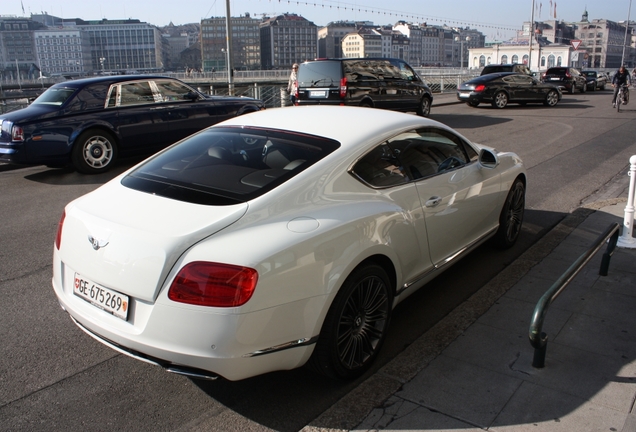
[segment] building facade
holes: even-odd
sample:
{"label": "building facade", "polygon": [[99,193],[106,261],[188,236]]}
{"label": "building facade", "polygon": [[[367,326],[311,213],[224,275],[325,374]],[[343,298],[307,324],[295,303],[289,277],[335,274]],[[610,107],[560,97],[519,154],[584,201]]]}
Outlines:
{"label": "building facade", "polygon": [[312,22],[296,14],[284,14],[273,18],[266,19],[260,24],[261,50],[261,65],[263,69],[290,69],[293,64],[316,58],[318,53],[317,26]]}
{"label": "building facade", "polygon": [[[252,70],[261,69],[260,20],[252,18],[247,14],[241,17],[232,17],[230,20],[232,48],[232,63],[235,70]],[[212,71],[227,70],[227,46],[226,17],[214,17],[201,20],[201,54],[203,71]]]}
{"label": "building facade", "polygon": [[34,74],[38,67],[37,51],[35,45],[34,31],[45,27],[41,24],[33,21],[29,19],[9,17],[0,17],[0,67],[1,77],[12,79],[33,78]]}
{"label": "building facade", "polygon": [[77,19],[77,20],[65,20],[65,28],[74,26],[88,34],[91,56],[90,70],[104,72],[158,72],[164,69],[167,46],[158,28],[150,24],[133,19],[127,20],[112,20],[86,21]]}
{"label": "building facade", "polygon": [[342,39],[342,47],[343,57],[350,58],[359,58],[382,57],[382,36],[379,32],[372,29],[364,28],[348,34]]}
{"label": "building facade", "polygon": [[346,35],[355,31],[359,28],[365,27],[373,27],[372,23],[365,22],[343,21],[336,22],[330,22],[325,26],[318,29],[317,38],[318,36],[318,57],[323,58],[339,58],[344,57],[342,49],[342,40]]}
{"label": "building facade", "polygon": [[80,76],[92,70],[91,63],[92,65],[88,34],[78,29],[55,28],[44,30],[36,30],[34,33],[36,50],[39,68],[44,76],[65,75]]}

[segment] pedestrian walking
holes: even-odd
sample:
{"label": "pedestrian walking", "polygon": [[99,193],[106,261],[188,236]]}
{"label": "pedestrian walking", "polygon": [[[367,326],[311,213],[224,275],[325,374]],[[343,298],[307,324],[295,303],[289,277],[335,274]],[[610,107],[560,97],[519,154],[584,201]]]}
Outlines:
{"label": "pedestrian walking", "polygon": [[287,90],[290,96],[290,100],[293,106],[296,102],[296,95],[298,87],[297,73],[298,69],[298,64],[294,63],[292,67],[292,71],[290,75],[288,83]]}

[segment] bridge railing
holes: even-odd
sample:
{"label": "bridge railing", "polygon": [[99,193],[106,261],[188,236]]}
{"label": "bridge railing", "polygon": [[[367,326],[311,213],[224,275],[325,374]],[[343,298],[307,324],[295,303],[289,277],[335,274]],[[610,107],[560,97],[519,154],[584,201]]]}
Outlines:
{"label": "bridge railing", "polygon": [[[289,71],[279,70],[261,70],[259,71],[236,71],[233,77],[234,87],[234,94],[262,99],[267,107],[286,106],[288,98],[286,90]],[[0,113],[22,108],[30,103],[21,92],[28,88],[31,93],[36,96],[55,83],[67,81],[62,77],[25,80],[10,80],[5,77],[0,82],[0,91],[2,95],[0,102]],[[459,84],[478,75],[480,70],[472,70],[417,68],[415,69],[427,83],[433,93],[444,93],[455,92]],[[179,79],[195,87],[203,93],[215,95],[229,95],[227,72],[221,72],[194,72],[190,73],[180,72],[163,73],[163,75]]]}

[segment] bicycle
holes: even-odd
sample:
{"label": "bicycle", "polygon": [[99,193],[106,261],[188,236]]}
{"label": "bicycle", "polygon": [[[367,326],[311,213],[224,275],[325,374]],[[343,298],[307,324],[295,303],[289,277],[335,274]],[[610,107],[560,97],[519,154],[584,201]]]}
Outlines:
{"label": "bicycle", "polygon": [[630,90],[628,89],[628,85],[621,85],[617,94],[615,104],[618,113],[620,110],[621,105],[625,104],[625,106],[628,102],[629,98],[628,92]]}

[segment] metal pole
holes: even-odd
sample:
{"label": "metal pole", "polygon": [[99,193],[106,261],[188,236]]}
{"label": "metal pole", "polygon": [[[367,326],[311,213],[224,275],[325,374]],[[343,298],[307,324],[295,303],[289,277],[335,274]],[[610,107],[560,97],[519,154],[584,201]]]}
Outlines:
{"label": "metal pole", "polygon": [[529,40],[529,52],[528,67],[531,71],[532,55],[532,48],[534,33],[534,16],[535,4],[534,0],[532,2],[531,20]]}
{"label": "metal pole", "polygon": [[228,82],[228,94],[232,96],[234,95],[233,68],[232,57],[232,38],[231,21],[230,4],[230,0],[226,0],[226,29],[227,51]]}
{"label": "metal pole", "polygon": [[[632,0],[630,0],[630,4],[629,6],[625,33],[624,42],[621,61],[621,65],[625,65],[625,53],[627,42],[629,26],[630,15],[631,13],[631,8]],[[631,48],[631,44],[630,42],[630,46]]]}
{"label": "metal pole", "polygon": [[630,177],[628,200],[625,209],[623,227],[622,233],[618,240],[617,244],[619,247],[632,248],[636,248],[636,241],[633,237],[633,226],[635,209],[634,204],[634,200],[636,177],[636,155],[630,156],[630,169],[628,174]]}

